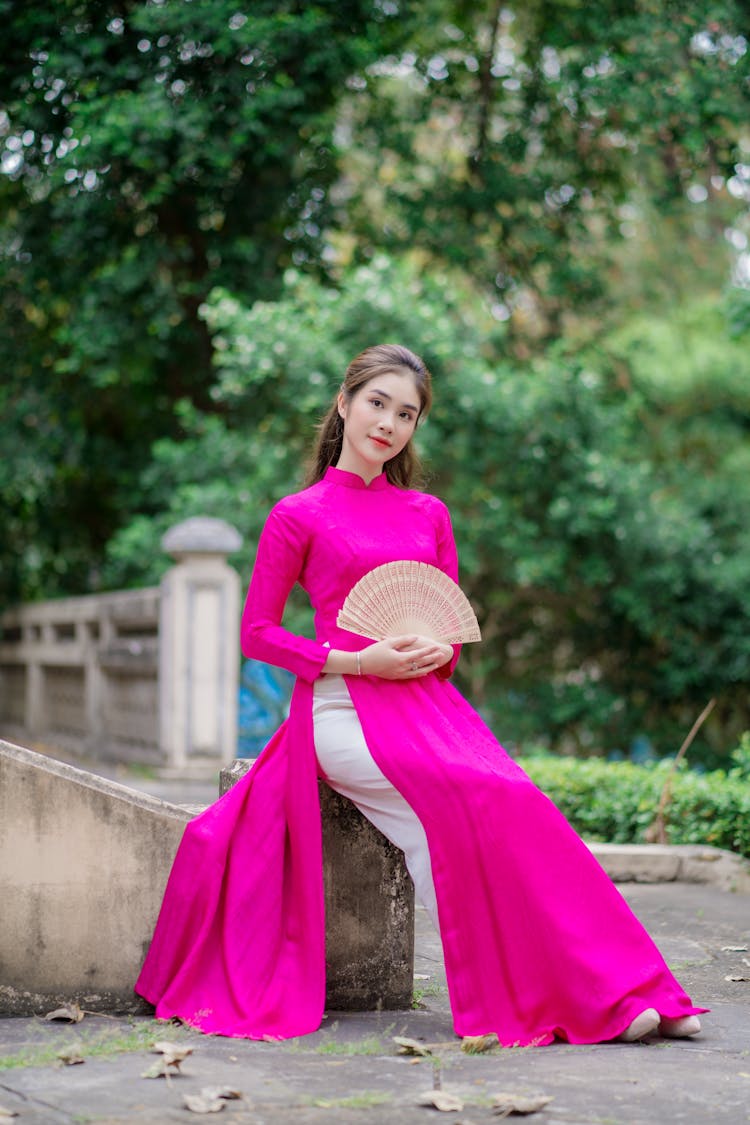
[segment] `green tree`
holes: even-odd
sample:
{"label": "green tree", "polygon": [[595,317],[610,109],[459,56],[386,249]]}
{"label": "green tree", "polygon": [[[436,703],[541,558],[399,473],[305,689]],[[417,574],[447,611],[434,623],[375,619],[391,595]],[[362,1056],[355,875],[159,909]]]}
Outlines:
{"label": "green tree", "polygon": [[[721,230],[743,211],[746,128],[750,106],[750,53],[746,39],[747,6],[735,0],[648,4],[570,0],[480,0],[430,0],[429,11],[399,56],[371,65],[361,78],[362,95],[353,100],[345,119],[350,141],[345,177],[339,190],[357,239],[344,240],[342,249],[360,259],[384,247],[394,252],[417,245],[433,260],[458,265],[486,289],[509,324],[520,357],[581,321],[592,333],[606,312],[620,314],[624,295],[635,297],[633,279],[622,280],[623,267],[645,266],[651,292],[678,273],[674,250],[693,249],[692,276],[698,258],[706,286],[706,245],[711,246],[710,281],[724,283],[730,256],[722,247]],[[639,263],[621,250],[622,242],[634,239],[643,249]],[[658,260],[648,259],[647,249],[657,239],[666,253]]]}
{"label": "green tree", "polygon": [[31,6],[0,0],[4,42],[0,73],[0,331],[6,344],[0,404],[4,439],[19,456],[0,474],[0,501],[12,532],[0,545],[1,599],[79,589],[96,582],[96,564],[109,537],[133,504],[138,470],[158,436],[179,433],[173,403],[183,399],[212,410],[212,343],[197,309],[216,283],[227,285],[247,299],[277,293],[281,271],[287,263],[318,270],[329,213],[328,190],[337,173],[333,139],[335,106],[350,76],[399,43],[409,25],[375,0],[320,0],[315,4],[257,0],[245,10],[233,0],[132,0],[112,4],[91,0],[50,0]]}

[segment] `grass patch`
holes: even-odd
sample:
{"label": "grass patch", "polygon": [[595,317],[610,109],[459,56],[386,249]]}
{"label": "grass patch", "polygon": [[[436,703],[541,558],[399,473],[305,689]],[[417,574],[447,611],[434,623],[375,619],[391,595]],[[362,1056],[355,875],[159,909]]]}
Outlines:
{"label": "grass patch", "polygon": [[353,1041],[342,1041],[334,1038],[339,1030],[339,1024],[337,1020],[323,1031],[319,1042],[314,1045],[309,1044],[308,1037],[288,1040],[282,1044],[287,1051],[342,1056],[377,1055],[387,1055],[393,1053],[392,1037],[396,1024],[389,1024],[381,1033],[372,1035]]}
{"label": "grass patch", "polygon": [[392,1052],[392,1045],[379,1036],[372,1035],[356,1041],[346,1042],[327,1041],[318,1045],[313,1048],[314,1053],[324,1055],[340,1055],[351,1056],[388,1054]]}
{"label": "grass patch", "polygon": [[328,1099],[315,1099],[310,1102],[314,1107],[335,1109],[339,1108],[366,1109],[390,1103],[391,1095],[381,1092],[365,1091],[360,1094],[344,1097]]}
{"label": "grass patch", "polygon": [[417,1010],[425,1007],[424,1000],[431,997],[438,997],[442,994],[443,990],[442,986],[438,984],[432,984],[422,988],[416,988],[413,990],[411,1008]]}
{"label": "grass patch", "polygon": [[130,1026],[129,1030],[103,1028],[88,1032],[84,1031],[58,1034],[51,1042],[37,1045],[31,1044],[11,1054],[0,1057],[0,1071],[53,1065],[58,1062],[58,1051],[75,1046],[83,1058],[105,1057],[149,1049],[160,1038],[179,1038],[180,1028],[172,1027],[167,1030],[152,1022],[140,1022]]}

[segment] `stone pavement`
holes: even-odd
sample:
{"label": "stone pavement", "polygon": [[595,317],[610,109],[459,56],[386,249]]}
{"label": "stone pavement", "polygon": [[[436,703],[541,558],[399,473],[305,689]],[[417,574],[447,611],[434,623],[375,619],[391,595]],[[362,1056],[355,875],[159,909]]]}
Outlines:
{"label": "stone pavement", "polygon": [[[76,1025],[21,1018],[0,1020],[0,1107],[17,1113],[19,1125],[51,1125],[188,1122],[196,1119],[182,1099],[210,1085],[240,1090],[242,1099],[223,1101],[221,1121],[238,1125],[428,1125],[431,1120],[448,1125],[487,1125],[500,1119],[492,1110],[493,1096],[501,1092],[553,1097],[545,1109],[526,1120],[544,1125],[630,1125],[750,1123],[750,897],[710,886],[674,883],[624,886],[621,890],[657,941],[670,965],[698,1004],[712,1008],[700,1037],[683,1041],[654,1039],[645,1044],[553,1045],[541,1048],[494,1050],[482,1055],[465,1055],[452,1031],[440,945],[423,910],[418,910],[414,1011],[328,1014],[319,1032],[295,1041],[268,1043],[205,1037],[182,1027],[134,1018],[87,1016]],[[193,1048],[170,1081],[142,1077],[158,1058],[149,1048],[158,1039]],[[437,1089],[457,1095],[464,1108],[443,1113],[418,1105],[420,1095]],[[393,1036],[416,1038],[433,1052],[423,1060],[401,1056]],[[76,1049],[84,1063],[65,1066],[55,1054]]]}

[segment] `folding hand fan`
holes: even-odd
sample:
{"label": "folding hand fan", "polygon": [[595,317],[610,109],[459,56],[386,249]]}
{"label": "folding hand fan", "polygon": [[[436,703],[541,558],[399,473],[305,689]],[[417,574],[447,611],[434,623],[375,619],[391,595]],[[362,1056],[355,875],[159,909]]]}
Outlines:
{"label": "folding hand fan", "polygon": [[341,628],[375,640],[395,635],[416,633],[454,644],[482,640],[476,616],[466,596],[455,582],[435,566],[411,560],[400,560],[379,566],[365,574],[349,592],[337,617],[337,625]]}

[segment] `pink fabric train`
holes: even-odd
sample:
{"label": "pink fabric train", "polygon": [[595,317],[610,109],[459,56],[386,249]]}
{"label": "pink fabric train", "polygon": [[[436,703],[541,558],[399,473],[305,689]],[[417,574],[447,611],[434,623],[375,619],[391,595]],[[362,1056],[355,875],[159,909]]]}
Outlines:
{"label": "pink fabric train", "polygon": [[[456,554],[447,509],[435,497],[390,486],[383,474],[367,487],[360,477],[331,467],[321,482],[276,504],[261,536],[242,623],[242,643],[245,654],[288,668],[298,677],[289,716],[243,781],[188,825],[173,867],[154,937],[135,990],[155,1005],[158,1018],[177,1016],[207,1032],[250,1038],[298,1036],[319,1027],[326,995],[321,839],[311,712],[313,683],[327,659],[327,646],[354,651],[364,640],[336,628],[336,614],[350,588],[368,569],[403,557],[433,563],[457,580]],[[705,1011],[693,1006],[625,901],[565,819],[500,746],[484,723],[448,680],[452,666],[419,680],[395,682],[366,676],[346,678],[369,748],[379,767],[413,807],[424,826],[430,847],[454,1025],[459,1036],[496,1033],[502,1045],[542,1045],[558,1037],[576,1044],[615,1038],[644,1008],[655,1007],[663,1017],[676,1018]],[[286,600],[296,580],[307,590],[315,611],[316,640],[295,636],[280,625]]]}

